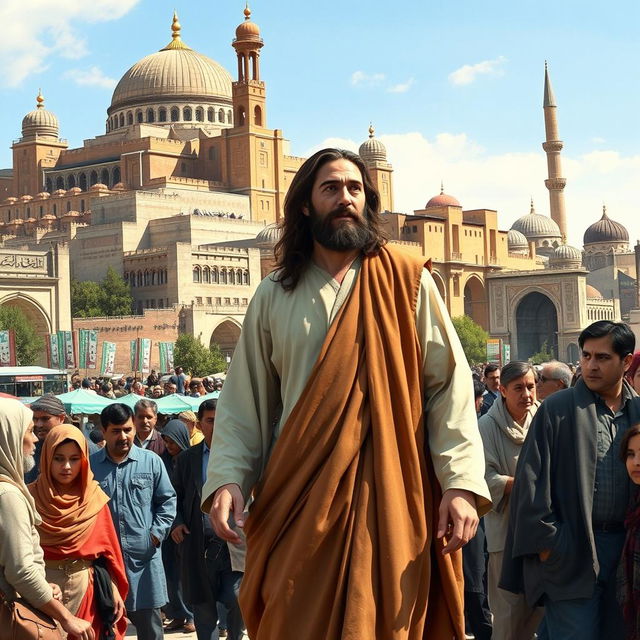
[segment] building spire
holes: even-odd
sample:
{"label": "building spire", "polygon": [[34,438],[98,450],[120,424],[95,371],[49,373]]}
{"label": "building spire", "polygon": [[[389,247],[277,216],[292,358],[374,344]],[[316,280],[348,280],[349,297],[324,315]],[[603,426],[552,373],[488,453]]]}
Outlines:
{"label": "building spire", "polygon": [[181,25],[178,18],[177,12],[174,9],[171,28],[172,34],[172,41],[165,47],[161,51],[171,50],[178,49],[190,50],[190,48],[182,41],[181,36]]}
{"label": "building spire", "polygon": [[550,216],[558,225],[561,235],[568,236],[564,195],[564,189],[566,185],[566,179],[562,177],[561,152],[563,145],[559,135],[556,100],[551,85],[547,63],[545,60],[544,91],[543,106],[545,130],[545,141],[542,146],[547,155],[548,177],[545,181],[545,185],[549,191],[550,205]]}
{"label": "building spire", "polygon": [[530,214],[535,214],[534,203],[532,196],[530,199]]}
{"label": "building spire", "polygon": [[443,181],[441,178],[441,188],[440,195],[444,195],[444,188]]}
{"label": "building spire", "polygon": [[38,95],[36,99],[37,105],[36,105],[38,109],[40,109],[44,108],[44,97],[42,96],[42,92],[40,88],[39,87]]}
{"label": "building spire", "polygon": [[368,129],[369,134],[369,138],[373,138],[374,136],[375,130],[371,122],[370,121],[370,125]]}

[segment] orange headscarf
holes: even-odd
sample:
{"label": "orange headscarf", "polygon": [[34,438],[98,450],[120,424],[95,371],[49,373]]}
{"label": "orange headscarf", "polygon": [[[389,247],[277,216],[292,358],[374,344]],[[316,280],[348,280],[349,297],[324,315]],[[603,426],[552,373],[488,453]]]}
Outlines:
{"label": "orange headscarf", "polygon": [[[109,499],[94,478],[88,459],[88,445],[86,439],[76,426],[65,424],[54,427],[48,434],[43,445],[40,460],[40,474],[35,482],[27,486],[35,500],[36,508],[42,519],[42,524],[38,526],[41,544],[45,546],[54,546],[64,553],[71,553],[82,545],[91,533],[98,514]],[[70,493],[60,493],[54,483],[51,473],[51,465],[56,448],[66,440],[71,440],[79,446],[82,456],[81,470],[78,482],[70,489]]]}

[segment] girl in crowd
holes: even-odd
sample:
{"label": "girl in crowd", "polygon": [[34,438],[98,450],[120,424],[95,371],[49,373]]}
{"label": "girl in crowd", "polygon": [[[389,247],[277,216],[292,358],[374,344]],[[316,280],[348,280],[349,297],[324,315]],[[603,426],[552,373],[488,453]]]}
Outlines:
{"label": "girl in crowd", "polygon": [[504,546],[508,528],[509,502],[518,458],[527,433],[539,404],[536,397],[536,374],[533,366],[525,362],[509,362],[502,370],[499,389],[502,396],[494,401],[489,410],[478,422],[484,446],[486,462],[485,477],[492,497],[493,509],[484,517],[485,523],[487,547],[489,554],[488,585],[489,606],[493,614],[493,640],[531,640],[542,619],[543,610],[531,608],[527,605],[523,594],[516,595],[498,588],[501,571]]}
{"label": "girl in crowd", "polygon": [[[178,556],[179,548],[169,535],[164,541],[162,547],[163,562],[167,584],[169,602],[164,609],[166,616],[172,620],[164,629],[168,631],[182,630],[186,632],[195,632],[193,613],[189,610],[189,606],[183,601],[180,574],[180,565]],[[189,432],[184,422],[180,419],[174,419],[167,422],[162,431],[162,438],[166,448],[162,456],[171,479],[173,475],[175,457],[190,446]]]}
{"label": "girl in crowd", "polygon": [[47,579],[61,587],[64,605],[76,616],[91,623],[96,639],[108,638],[123,639],[126,628],[124,602],[128,587],[121,551],[107,503],[109,499],[94,479],[89,465],[87,440],[75,426],[64,424],[55,427],[50,431],[44,443],[41,456],[41,472],[37,480],[28,486],[43,521],[38,527],[45,560]]}
{"label": "girl in crowd", "polygon": [[625,377],[629,383],[634,389],[636,393],[640,394],[640,351],[634,352],[634,354],[629,368],[625,375]]}
{"label": "girl in crowd", "polygon": [[[640,640],[640,490],[636,489],[632,494],[625,524],[627,533],[620,564],[618,598],[623,610],[627,635],[627,640]],[[640,485],[640,425],[634,425],[627,430],[622,440],[620,454],[632,481],[636,485]],[[638,352],[634,356],[635,363]]]}

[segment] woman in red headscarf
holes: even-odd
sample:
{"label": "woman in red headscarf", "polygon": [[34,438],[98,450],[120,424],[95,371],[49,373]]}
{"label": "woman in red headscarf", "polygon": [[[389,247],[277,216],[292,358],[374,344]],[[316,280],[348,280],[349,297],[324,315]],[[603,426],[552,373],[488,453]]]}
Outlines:
{"label": "woman in red headscarf", "polygon": [[128,588],[122,555],[107,503],[109,499],[94,479],[88,460],[88,445],[82,433],[75,426],[64,424],[55,427],[47,434],[41,453],[40,475],[36,481],[28,486],[42,520],[38,528],[45,559],[47,579],[59,585],[63,595],[63,602],[74,615],[91,623],[97,640],[120,640],[124,637],[126,626],[124,603]]}

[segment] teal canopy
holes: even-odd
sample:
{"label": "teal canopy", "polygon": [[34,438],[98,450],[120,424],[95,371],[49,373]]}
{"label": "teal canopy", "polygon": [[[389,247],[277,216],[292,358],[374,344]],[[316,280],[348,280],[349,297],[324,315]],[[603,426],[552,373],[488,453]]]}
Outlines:
{"label": "teal canopy", "polygon": [[61,394],[57,396],[64,405],[67,414],[89,414],[100,413],[102,409],[114,401],[83,389],[78,389],[67,393]]}

